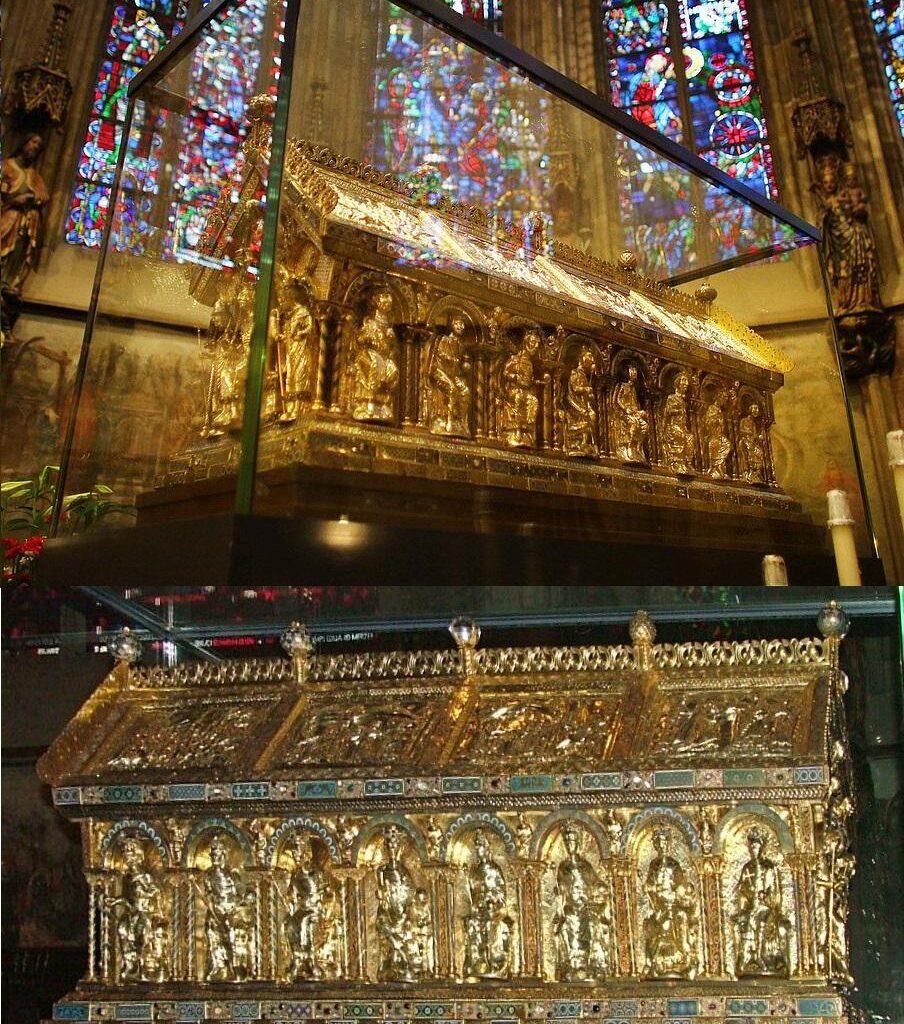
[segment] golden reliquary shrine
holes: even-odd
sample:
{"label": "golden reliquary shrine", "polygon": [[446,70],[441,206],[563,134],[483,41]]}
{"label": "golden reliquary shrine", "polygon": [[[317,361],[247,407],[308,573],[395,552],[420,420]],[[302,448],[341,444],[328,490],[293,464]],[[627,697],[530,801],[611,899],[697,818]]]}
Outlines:
{"label": "golden reliquary shrine", "polygon": [[118,639],[119,663],[39,763],[60,812],[81,824],[90,900],[90,952],[85,979],[54,1009],[57,1020],[490,1021],[633,1021],[834,1022],[846,1019],[848,884],[854,869],[847,831],[852,805],[839,652],[847,617],[834,603],[823,609],[817,638],[656,644],[654,623],[638,611],[624,646],[481,649],[477,624],[457,618],[449,650],[315,656],[306,630],[294,624],[282,637],[291,658],[138,668],[134,637]]}
{"label": "golden reliquary shrine", "polygon": [[[358,496],[376,486],[385,510],[391,476],[410,492],[416,480],[489,487],[523,519],[525,491],[641,506],[674,506],[699,513],[727,512],[783,522],[786,542],[821,546],[807,515],[776,483],[770,430],[774,420],[773,397],[791,364],[771,343],[717,307],[715,289],[704,284],[692,294],[646,278],[629,251],[614,265],[552,237],[551,221],[539,212],[506,225],[485,210],[428,195],[415,177],[403,180],[299,139],[289,141],[284,168],[257,466],[265,485],[257,494],[257,511],[284,511],[295,499],[310,503],[329,491],[330,471],[359,472]],[[140,520],[150,522],[205,493],[198,482],[235,473],[239,462],[246,368],[255,320],[255,273],[263,216],[260,197],[270,151],[270,99],[252,101],[242,190],[226,187],[207,221],[190,287],[194,298],[212,309],[204,348],[209,361],[196,441],[169,460],[155,490],[139,498]],[[286,469],[318,472],[300,500]],[[434,526],[443,511],[427,504],[422,516]]]}

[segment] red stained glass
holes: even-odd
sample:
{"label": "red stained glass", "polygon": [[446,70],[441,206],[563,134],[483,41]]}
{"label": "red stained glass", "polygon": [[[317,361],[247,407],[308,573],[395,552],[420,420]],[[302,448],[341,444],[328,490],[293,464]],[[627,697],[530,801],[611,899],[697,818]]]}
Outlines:
{"label": "red stained glass", "polygon": [[[141,68],[160,51],[167,41],[181,29],[186,13],[184,0],[130,0],[114,8],[103,56],[98,71],[91,118],[87,127],[64,231],[65,241],[94,248],[100,245],[109,204],[109,190],[114,178],[122,136],[122,127],[126,114],[128,84]],[[161,136],[148,129],[144,138],[132,140],[136,144],[126,161],[119,221],[123,221],[116,244],[131,245],[124,241],[132,217],[136,231],[146,203],[130,193],[136,191],[151,193],[157,190]]]}

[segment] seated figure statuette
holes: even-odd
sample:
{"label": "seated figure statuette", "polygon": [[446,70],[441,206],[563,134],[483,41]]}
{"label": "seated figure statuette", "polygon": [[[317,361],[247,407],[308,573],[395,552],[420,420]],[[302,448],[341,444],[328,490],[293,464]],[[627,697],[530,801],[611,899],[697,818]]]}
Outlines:
{"label": "seated figure statuette", "polygon": [[768,975],[787,976],[789,968],[789,941],[792,924],[783,913],[781,883],[777,867],[765,854],[765,838],[758,828],[751,828],[747,835],[747,844],[750,856],[742,868],[735,890],[736,912],[732,918],[735,947],[735,969],[738,977]]}
{"label": "seated figure statuette", "polygon": [[690,386],[690,379],[686,373],[682,372],[676,376],[674,387],[664,403],[661,429],[662,441],[662,451],[666,465],[678,474],[693,474],[694,440],[693,433],[688,424],[688,393]]}
{"label": "seated figure statuette", "polygon": [[699,971],[697,941],[699,917],[695,891],[678,860],[671,854],[671,836],[668,829],[658,829],[653,836],[654,856],[649,864],[644,889],[650,908],[643,925],[645,957],[643,975],[649,978],[680,978],[693,979]]}
{"label": "seated figure statuette", "polygon": [[568,855],[557,866],[555,887],[556,907],[553,925],[558,942],[557,979],[570,982],[599,980],[608,974],[611,925],[611,918],[604,883],[588,860],[579,853],[579,831],[571,824],[566,824],[562,831],[562,837]]}
{"label": "seated figure statuette", "polygon": [[252,976],[255,942],[254,921],[255,894],[248,886],[243,871],[232,868],[229,863],[230,847],[223,835],[217,835],[211,840],[209,849],[210,865],[203,873],[198,889],[204,909],[204,933],[206,948],[205,981],[244,981]]}
{"label": "seated figure statuette", "polygon": [[396,404],[396,387],[399,381],[398,340],[395,328],[390,319],[393,303],[392,295],[388,290],[380,289],[371,297],[368,311],[354,337],[350,370],[352,398],[351,408],[353,419],[376,422],[390,422],[395,418]]}
{"label": "seated figure statuette", "polygon": [[534,359],[540,348],[540,335],[532,328],[526,334],[521,346],[503,363],[499,401],[499,438],[511,447],[535,447],[537,442],[537,419],[539,404],[536,392]]}
{"label": "seated figure statuette", "polygon": [[596,368],[593,354],[588,348],[581,352],[577,365],[568,374],[564,408],[564,442],[566,454],[577,457],[594,456],[598,454],[596,435],[598,416],[593,381]]}
{"label": "seated figure statuette", "polygon": [[466,979],[475,980],[482,978],[504,978],[509,976],[511,969],[511,944],[514,921],[507,911],[507,887],[502,868],[491,856],[489,841],[481,829],[474,834],[474,859],[468,870],[467,887],[470,908],[465,920],[465,949],[464,972]]}
{"label": "seated figure statuette", "polygon": [[293,864],[284,898],[286,913],[284,930],[291,961],[288,981],[313,980],[335,975],[338,959],[338,899],[334,883],[322,866],[316,862],[310,837],[295,833],[287,847],[287,852]]}
{"label": "seated figure statuette", "polygon": [[610,415],[612,450],[624,463],[647,463],[646,445],[650,427],[648,414],[641,405],[637,387],[638,371],[635,365],[629,363],[625,375],[625,379],[616,384],[612,392]]}

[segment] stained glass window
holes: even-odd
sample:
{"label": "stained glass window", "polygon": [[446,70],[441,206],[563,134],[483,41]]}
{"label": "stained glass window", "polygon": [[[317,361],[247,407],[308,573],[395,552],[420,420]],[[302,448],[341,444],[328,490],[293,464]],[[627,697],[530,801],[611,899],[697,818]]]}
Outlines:
{"label": "stained glass window", "polygon": [[[771,153],[747,19],[746,0],[601,0],[612,100],[646,125],[683,144],[738,181],[774,199],[777,194]],[[697,202],[687,176],[674,172],[682,180],[668,183],[668,202],[657,205],[642,177],[650,172],[648,150],[626,143],[618,160],[618,171],[626,178],[631,198],[624,211],[633,224],[628,241],[635,249],[646,248],[647,270],[666,271],[703,259],[725,259],[762,248],[776,240],[752,229],[751,223],[739,215],[739,205],[720,195],[707,195],[703,202],[708,214],[706,237],[696,237],[690,210]],[[674,61],[674,48],[681,44],[682,60]]]}
{"label": "stained glass window", "polygon": [[174,255],[185,257],[194,250],[206,223],[209,211],[218,198],[224,181],[237,179],[242,159],[241,146],[247,132],[245,113],[247,103],[257,90],[267,0],[246,0],[219,23],[214,22],[191,60],[189,93],[192,104],[185,118],[185,135],[180,142],[178,159],[172,183],[173,198],[169,214],[168,250]]}
{"label": "stained glass window", "polygon": [[[184,0],[129,0],[114,6],[109,32],[99,68],[92,109],[77,167],[77,173],[64,230],[66,241],[91,247],[99,247],[109,207],[111,190],[122,139],[128,84],[138,72],[182,26],[186,13]],[[151,198],[158,190],[161,138],[159,131],[145,121],[141,137],[133,139],[124,172],[122,203],[135,216],[122,218],[123,225],[141,225],[149,213]],[[130,248],[130,238],[122,237],[116,240],[119,247]]]}
{"label": "stained glass window", "polygon": [[872,22],[877,34],[880,48],[885,67],[885,75],[901,133],[904,135],[904,0],[868,0]]}
{"label": "stained glass window", "polygon": [[[546,192],[547,162],[543,99],[515,73],[476,54],[464,44],[438,34],[392,5],[384,37],[381,41],[374,101],[376,122],[368,158],[375,166],[402,176],[422,186],[424,193],[437,198],[443,194],[454,201],[492,207],[508,216],[525,216]],[[501,2],[458,0],[452,6],[462,12],[498,26]]]}

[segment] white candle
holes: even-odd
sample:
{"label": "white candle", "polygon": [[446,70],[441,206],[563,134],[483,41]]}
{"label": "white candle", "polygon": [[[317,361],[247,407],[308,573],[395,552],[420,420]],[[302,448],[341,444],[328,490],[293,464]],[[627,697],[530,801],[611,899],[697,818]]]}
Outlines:
{"label": "white candle", "polygon": [[764,586],[789,586],[789,581],[785,561],[782,556],[773,554],[766,554],[762,560],[762,569]]}
{"label": "white candle", "polygon": [[848,497],[845,491],[836,489],[828,491],[828,524],[831,533],[839,581],[841,586],[861,586],[861,579],[854,536],[854,521],[852,517]]}
{"label": "white candle", "polygon": [[895,484],[898,504],[902,522],[902,529],[904,529],[904,430],[898,429],[887,433],[886,437],[889,460],[889,464],[893,473]]}

